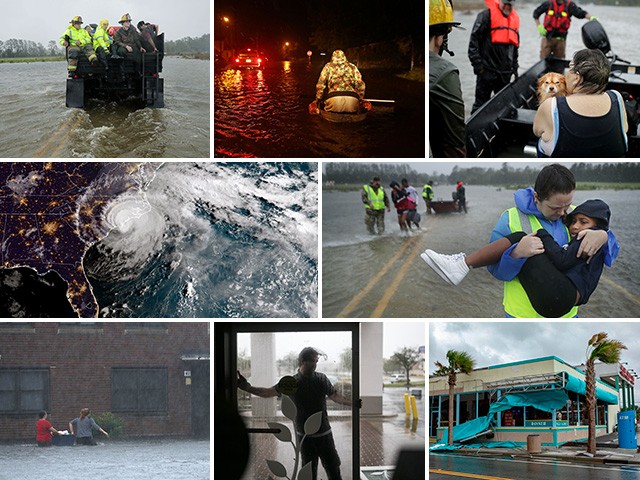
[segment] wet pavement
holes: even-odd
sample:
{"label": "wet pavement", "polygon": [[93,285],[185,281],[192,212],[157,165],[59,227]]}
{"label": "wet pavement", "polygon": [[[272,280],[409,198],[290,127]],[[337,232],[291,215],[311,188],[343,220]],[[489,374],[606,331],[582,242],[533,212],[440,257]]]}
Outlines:
{"label": "wet pavement", "polygon": [[[425,449],[424,399],[418,402],[419,419],[405,416],[403,398],[404,388],[386,388],[383,397],[383,414],[379,416],[360,416],[360,467],[395,466],[400,450],[404,448]],[[250,439],[252,445],[251,458],[242,480],[251,480],[268,478],[269,472],[265,459],[277,459],[283,463],[291,474],[293,467],[293,461],[287,463],[287,459],[293,459],[293,448],[290,444],[281,442],[271,434],[253,434]],[[341,472],[344,480],[360,480],[351,478],[352,464],[351,452],[352,422],[350,411],[330,411],[329,416],[333,434],[341,460]],[[245,422],[248,428],[265,428],[264,420],[253,421],[245,416]],[[282,416],[275,421],[291,427],[291,422]]]}

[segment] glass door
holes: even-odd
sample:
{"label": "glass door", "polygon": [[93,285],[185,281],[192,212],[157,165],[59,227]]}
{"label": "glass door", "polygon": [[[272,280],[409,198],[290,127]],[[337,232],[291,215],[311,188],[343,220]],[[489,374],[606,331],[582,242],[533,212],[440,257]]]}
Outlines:
{"label": "glass door", "polygon": [[[294,472],[304,478],[303,472],[312,468],[314,464],[306,465],[308,458],[315,458],[308,450],[320,451],[328,463],[327,468],[340,470],[343,479],[359,480],[359,423],[356,408],[350,400],[359,398],[358,339],[358,323],[318,323],[302,322],[298,323],[235,323],[228,326],[228,340],[225,348],[233,350],[226,357],[224,378],[231,380],[226,397],[237,406],[238,412],[249,432],[249,461],[241,479],[246,480],[283,476],[293,478]],[[317,461],[318,478],[328,478],[323,461]]]}

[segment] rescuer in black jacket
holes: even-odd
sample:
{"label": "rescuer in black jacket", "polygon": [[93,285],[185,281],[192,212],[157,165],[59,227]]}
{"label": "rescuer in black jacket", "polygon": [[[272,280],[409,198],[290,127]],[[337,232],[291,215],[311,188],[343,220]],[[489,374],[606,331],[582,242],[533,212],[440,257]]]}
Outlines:
{"label": "rescuer in black jacket", "polygon": [[500,0],[491,8],[483,11],[478,14],[471,33],[468,51],[468,55],[477,77],[475,99],[472,109],[472,113],[489,100],[492,94],[497,92],[510,82],[512,73],[517,77],[518,63],[519,33],[519,17],[511,4],[516,0]]}

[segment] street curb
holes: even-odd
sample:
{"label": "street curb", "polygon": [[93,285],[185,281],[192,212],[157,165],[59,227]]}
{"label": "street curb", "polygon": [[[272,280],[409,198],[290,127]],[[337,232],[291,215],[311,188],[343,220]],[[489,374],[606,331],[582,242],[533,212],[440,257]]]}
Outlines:
{"label": "street curb", "polygon": [[458,454],[468,456],[488,455],[500,457],[521,458],[531,459],[532,458],[538,458],[547,459],[551,458],[578,463],[604,464],[611,465],[640,465],[640,459],[632,458],[621,458],[614,455],[607,457],[584,457],[575,455],[557,454],[549,452],[538,454],[531,454],[524,452],[513,452],[497,451],[489,449],[459,449],[454,451],[432,452],[433,453]]}

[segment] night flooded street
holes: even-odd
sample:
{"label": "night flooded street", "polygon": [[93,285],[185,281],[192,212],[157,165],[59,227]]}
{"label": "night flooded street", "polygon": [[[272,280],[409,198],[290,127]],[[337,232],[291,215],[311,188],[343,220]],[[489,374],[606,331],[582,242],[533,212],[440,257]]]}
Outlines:
{"label": "night flooded street", "polygon": [[308,113],[308,104],[315,99],[315,86],[324,61],[315,58],[312,64],[306,61],[271,61],[265,69],[216,68],[214,83],[214,157],[305,158],[334,157],[371,157],[422,158],[425,154],[425,82],[407,80],[388,70],[361,70],[366,86],[365,98],[395,100],[395,108],[386,103],[373,103],[373,109],[364,121],[357,123],[332,123]]}
{"label": "night flooded street", "polygon": [[10,478],[14,480],[29,480],[43,476],[55,479],[71,477],[81,470],[83,478],[90,478],[98,480],[145,480],[153,478],[168,480],[205,480],[210,478],[210,442],[206,440],[151,440],[107,441],[98,441],[98,446],[53,447],[41,448],[34,444],[3,445],[0,451],[1,479]]}

